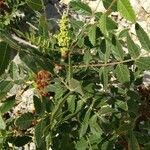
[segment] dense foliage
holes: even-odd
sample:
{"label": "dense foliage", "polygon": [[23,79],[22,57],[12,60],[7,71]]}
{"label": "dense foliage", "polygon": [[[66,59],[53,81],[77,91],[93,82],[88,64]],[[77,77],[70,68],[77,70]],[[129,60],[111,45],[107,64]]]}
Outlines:
{"label": "dense foliage", "polygon": [[[136,21],[136,16],[130,4],[129,0],[103,0],[104,7],[106,8],[106,12],[97,12],[93,10],[85,3],[78,0],[71,1],[58,20],[53,18],[47,18],[46,11],[46,5],[43,0],[1,0],[0,3],[0,69],[0,98],[1,102],[0,109],[0,149],[6,149],[21,147],[30,142],[34,142],[37,150],[48,150],[50,147],[55,150],[70,150],[74,149],[81,150],[114,150],[150,150],[150,88],[142,85],[143,71],[150,70],[150,40],[147,34],[143,29]],[[18,97],[29,89],[34,89],[34,94],[32,102],[35,105],[33,111],[25,112],[21,110],[17,117],[13,114],[13,110],[17,107],[19,102]],[[118,30],[118,25],[111,15],[113,11],[117,11],[132,24],[135,24],[135,32],[140,44],[135,43],[129,29]],[[10,95],[10,90],[18,85],[23,88],[21,92],[17,91]]]}

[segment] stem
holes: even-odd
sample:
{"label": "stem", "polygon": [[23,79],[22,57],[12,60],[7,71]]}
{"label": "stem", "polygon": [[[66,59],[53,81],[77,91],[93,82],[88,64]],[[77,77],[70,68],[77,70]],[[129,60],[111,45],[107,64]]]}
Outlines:
{"label": "stem", "polygon": [[89,150],[92,150],[92,146],[88,137],[89,136],[86,136],[89,147]]}
{"label": "stem", "polygon": [[46,8],[44,2],[44,0],[41,0],[42,6],[44,13],[45,20],[46,18],[47,20],[46,16],[47,16],[46,12]]}
{"label": "stem", "polygon": [[70,88],[71,73],[71,61],[70,52],[68,55],[68,82]]}
{"label": "stem", "polygon": [[75,65],[71,67],[75,68],[79,68],[92,67],[102,67],[111,66],[119,64],[122,64],[130,62],[135,61],[134,59],[130,59],[126,60],[117,62],[105,63],[98,64],[94,64],[84,65],[86,64],[80,65]]}
{"label": "stem", "polygon": [[143,55],[139,55],[137,58],[133,59],[124,60],[115,62],[105,63],[91,64],[85,65],[87,64],[76,65],[71,66],[74,68],[80,68],[95,67],[103,67],[112,66],[116,65],[121,64],[132,62],[135,62],[142,57],[147,57],[145,56],[149,55],[149,52]]}
{"label": "stem", "polygon": [[66,88],[71,91],[69,85],[64,81],[62,77],[61,78],[58,74],[54,74],[60,79],[61,83],[63,83]]}

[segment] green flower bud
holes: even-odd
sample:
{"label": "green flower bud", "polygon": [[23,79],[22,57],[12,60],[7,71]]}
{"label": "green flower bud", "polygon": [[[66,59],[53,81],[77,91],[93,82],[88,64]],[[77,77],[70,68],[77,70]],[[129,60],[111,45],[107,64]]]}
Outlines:
{"label": "green flower bud", "polygon": [[58,41],[58,45],[60,46],[61,56],[62,58],[66,58],[67,56],[67,54],[69,50],[70,40],[69,31],[70,25],[68,15],[64,13],[62,16],[62,17],[59,22],[60,31],[59,34],[58,34],[55,36]]}

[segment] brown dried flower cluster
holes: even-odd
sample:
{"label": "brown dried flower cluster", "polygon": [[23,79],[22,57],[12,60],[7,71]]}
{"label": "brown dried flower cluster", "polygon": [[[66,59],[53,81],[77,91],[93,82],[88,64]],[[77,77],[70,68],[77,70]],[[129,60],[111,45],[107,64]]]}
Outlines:
{"label": "brown dried flower cluster", "polygon": [[4,6],[5,8],[4,0],[0,0],[0,12],[3,12]]}
{"label": "brown dried flower cluster", "polygon": [[45,87],[49,85],[52,77],[52,75],[49,71],[43,70],[42,70],[38,72],[36,78],[36,80],[37,88],[41,96],[49,96],[49,93],[47,93],[44,91]]}

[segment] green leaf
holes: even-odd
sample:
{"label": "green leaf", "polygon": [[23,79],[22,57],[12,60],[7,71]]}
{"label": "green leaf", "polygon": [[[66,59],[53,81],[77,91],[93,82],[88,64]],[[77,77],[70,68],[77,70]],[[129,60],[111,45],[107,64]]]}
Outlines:
{"label": "green leaf", "polygon": [[118,26],[116,22],[112,20],[113,19],[107,16],[106,19],[106,27],[108,31],[110,31],[118,28]]}
{"label": "green leaf", "polygon": [[46,38],[50,37],[48,35],[49,30],[47,21],[45,15],[41,15],[39,19],[39,34],[45,38]]}
{"label": "green leaf", "polygon": [[150,143],[147,143],[143,146],[145,146],[145,150],[149,150],[150,148]]}
{"label": "green leaf", "polygon": [[6,126],[6,125],[0,113],[0,130],[5,130]]}
{"label": "green leaf", "polygon": [[[107,51],[106,45],[106,41],[107,40],[103,39],[100,44],[99,50],[98,51],[100,59],[101,60],[105,61],[105,58]],[[110,50],[110,49],[109,48],[109,50]]]}
{"label": "green leaf", "polygon": [[21,48],[19,44],[13,39],[11,34],[7,32],[0,32],[0,35],[3,41],[5,41],[9,46],[15,50],[19,51]]}
{"label": "green leaf", "polygon": [[19,75],[20,71],[18,66],[19,65],[15,63],[17,62],[12,61],[10,65],[9,71],[10,77],[14,80],[16,80],[20,78],[20,73]]}
{"label": "green leaf", "polygon": [[[44,115],[45,113],[45,111],[49,113],[51,112],[54,106],[52,101],[51,101],[49,97],[42,97],[43,113]],[[41,113],[42,113],[42,112],[41,111]]]}
{"label": "green leaf", "polygon": [[140,147],[136,138],[134,134],[133,135],[133,131],[130,131],[129,134],[128,145],[128,149],[131,150],[140,150]]}
{"label": "green leaf", "polygon": [[124,122],[120,124],[118,130],[117,128],[117,133],[118,135],[125,134],[129,131],[128,130],[132,128],[131,126],[132,125],[128,123],[124,123]]}
{"label": "green leaf", "polygon": [[104,6],[106,10],[111,6],[112,11],[117,11],[117,3],[115,3],[117,2],[113,3],[112,7],[111,5],[113,1],[114,0],[102,0]]}
{"label": "green leaf", "polygon": [[85,150],[89,148],[88,143],[84,138],[80,138],[82,139],[78,141],[77,142],[75,146],[75,149],[78,150]]}
{"label": "green leaf", "polygon": [[91,60],[92,60],[92,56],[90,52],[90,50],[86,50],[84,54],[83,60],[86,65],[88,66]]}
{"label": "green leaf", "polygon": [[112,41],[113,47],[112,48],[112,52],[114,56],[117,60],[123,60],[124,58],[124,52],[121,44],[118,39],[114,36],[112,37]]}
{"label": "green leaf", "polygon": [[50,147],[52,142],[52,138],[50,134],[48,134],[45,139],[46,144],[46,148],[49,149],[49,147]]}
{"label": "green leaf", "polygon": [[112,44],[110,44],[106,39],[106,50],[104,56],[104,62],[107,63],[108,62],[110,57],[111,49]]}
{"label": "green leaf", "polygon": [[81,138],[86,134],[88,127],[88,123],[83,122],[79,131],[79,138]]}
{"label": "green leaf", "polygon": [[[97,145],[102,141],[101,132],[103,131],[101,131],[99,132],[95,135],[96,134],[90,134],[89,139],[89,140],[91,144],[91,145],[96,143],[96,146],[99,146]],[[96,148],[95,150],[99,148],[97,147]]]}
{"label": "green leaf", "polygon": [[127,93],[127,94],[129,98],[129,101],[128,99],[127,104],[128,110],[130,114],[134,114],[134,116],[138,116],[139,112],[138,110],[140,98],[139,93],[135,92],[137,91],[132,91],[130,89]]}
{"label": "green leaf", "polygon": [[34,56],[32,55],[34,54],[31,55],[26,52],[22,51],[20,51],[19,56],[20,58],[32,71],[36,73],[38,69],[37,63]]}
{"label": "green leaf", "polygon": [[0,42],[0,75],[1,75],[6,71],[4,70],[8,68],[7,67],[10,61],[11,51],[11,50],[8,44],[4,43],[5,42]]}
{"label": "green leaf", "polygon": [[108,105],[104,105],[103,108],[102,106],[98,113],[100,116],[106,115],[110,115],[110,114],[115,112],[115,110]]}
{"label": "green leaf", "polygon": [[40,115],[44,114],[44,109],[42,103],[42,102],[38,97],[34,96],[33,99],[35,111],[38,115]]}
{"label": "green leaf", "polygon": [[41,11],[42,9],[42,4],[41,0],[27,0],[26,2],[28,6],[32,8],[33,10],[37,11]]}
{"label": "green leaf", "polygon": [[80,1],[71,1],[70,3],[70,7],[75,11],[80,14],[85,15],[92,15],[92,11],[90,7],[86,4]]}
{"label": "green leaf", "polygon": [[121,44],[117,39],[116,41],[116,48],[114,50],[116,55],[116,59],[118,56],[118,59],[123,60],[124,56],[124,52]]}
{"label": "green leaf", "polygon": [[51,84],[46,87],[45,90],[46,94],[48,92],[54,92],[55,94],[55,99],[57,99],[61,98],[63,94],[64,94],[66,90],[63,85],[59,82],[54,83],[56,84]]}
{"label": "green leaf", "polygon": [[79,38],[77,42],[77,44],[81,49],[84,45],[84,37],[82,37],[82,33],[80,36],[79,34]]}
{"label": "green leaf", "polygon": [[90,107],[85,114],[84,120],[83,121],[84,123],[88,123],[90,118],[92,105],[91,103]]}
{"label": "green leaf", "polygon": [[131,57],[136,58],[140,55],[140,51],[138,47],[134,42],[129,35],[128,33],[127,38],[127,44],[129,53]]}
{"label": "green leaf", "polygon": [[130,0],[118,0],[117,3],[117,8],[121,15],[126,19],[134,23],[135,21],[136,23],[136,16],[134,10],[133,10],[131,5],[129,1]]}
{"label": "green leaf", "polygon": [[80,111],[84,104],[84,101],[82,100],[78,100],[80,101],[77,101],[76,111],[74,112],[76,112]]}
{"label": "green leaf", "polygon": [[[98,13],[95,13],[95,20],[99,22],[99,26],[101,30],[101,25],[103,29],[103,26],[106,27],[107,31],[110,31],[118,28],[118,26],[116,22],[112,20],[113,19],[109,17],[105,14],[100,12],[96,12]],[[101,24],[101,18],[103,23],[103,20],[105,24],[106,23],[106,25],[104,24]]]}
{"label": "green leaf", "polygon": [[96,42],[96,27],[97,26],[93,25],[89,27],[88,30],[88,36],[90,41],[93,46],[95,46]]}
{"label": "green leaf", "polygon": [[107,63],[110,57],[111,49],[115,48],[114,47],[114,45],[110,42],[104,39],[103,39],[100,44],[100,50],[98,51],[100,59],[101,59],[105,62],[103,63]]}
{"label": "green leaf", "polygon": [[79,136],[80,138],[84,136],[86,134],[88,127],[88,126],[90,122],[89,122],[91,115],[91,109],[93,106],[95,102],[95,100],[93,100],[91,104],[85,114],[82,125],[81,126],[80,132],[78,133],[80,133]]}
{"label": "green leaf", "polygon": [[106,17],[107,17],[105,13],[101,15],[99,22],[100,29],[101,31],[104,35],[107,35],[107,30],[106,21]]}
{"label": "green leaf", "polygon": [[[146,134],[148,133],[142,133],[141,135],[141,132],[134,132],[134,136],[135,136],[140,146],[140,144],[143,144],[144,146],[144,150],[150,150],[146,148],[148,148],[149,147],[150,148],[149,146],[150,146],[149,143],[150,145],[150,135]],[[148,120],[147,122],[146,120],[145,125],[142,126],[142,127],[143,130],[147,130],[147,132],[150,128],[149,127],[149,123],[150,123]]]}
{"label": "green leaf", "polygon": [[135,27],[136,33],[141,44],[143,49],[144,49],[148,51],[150,51],[150,41],[149,37],[145,31],[143,29],[137,22],[135,25]]}
{"label": "green leaf", "polygon": [[102,82],[105,90],[107,90],[108,82],[108,70],[109,72],[108,67],[102,67],[101,66],[100,71],[102,74],[101,78],[102,76]]}
{"label": "green leaf", "polygon": [[[47,66],[51,64],[50,63],[46,58],[45,60],[45,56],[44,58],[41,52],[40,54],[39,52],[35,50],[34,52],[33,48],[31,53],[29,50],[29,49],[25,51],[20,51],[19,54],[20,59],[22,60],[25,65],[35,73],[36,73],[40,70],[45,69],[45,70],[49,70],[52,68]],[[40,60],[39,58],[40,56]]]}
{"label": "green leaf", "polygon": [[136,66],[137,65],[139,69],[144,70],[150,70],[150,57],[143,57],[139,58],[136,62]]}
{"label": "green leaf", "polygon": [[118,38],[122,38],[127,37],[129,29],[127,28],[126,28],[122,30],[121,31],[118,36]]}
{"label": "green leaf", "polygon": [[14,145],[18,147],[21,147],[30,142],[31,142],[32,138],[28,136],[24,135],[26,136],[19,136],[15,137],[14,141],[13,142]]}
{"label": "green leaf", "polygon": [[73,29],[75,33],[79,31],[81,26],[84,26],[84,22],[83,21],[71,18],[69,19],[71,19],[70,22],[71,26]]}
{"label": "green leaf", "polygon": [[69,97],[67,99],[68,106],[68,110],[72,113],[74,113],[75,109],[75,102],[76,96],[74,95],[69,95]]}
{"label": "green leaf", "polygon": [[28,129],[32,124],[32,122],[34,118],[32,113],[29,112],[27,113],[22,114],[19,118],[16,119],[15,124],[15,125],[21,129]]}
{"label": "green leaf", "polygon": [[15,96],[11,96],[13,97],[10,97],[4,101],[0,107],[0,111],[1,113],[5,113],[11,109],[12,109],[13,105],[14,107],[15,101]]}
{"label": "green leaf", "polygon": [[111,141],[107,141],[103,142],[103,143],[101,147],[102,150],[112,150],[113,144],[113,142]]}
{"label": "green leaf", "polygon": [[[51,113],[51,128],[52,130],[55,126],[57,122],[55,119],[57,117],[58,117],[62,107],[63,107],[64,103],[66,102],[68,97],[71,93],[70,90],[67,94],[66,92],[66,95],[65,95],[60,99],[59,100],[55,105],[55,106]],[[54,120],[56,121],[53,121]]]}
{"label": "green leaf", "polygon": [[36,145],[38,148],[41,147],[44,141],[43,139],[44,129],[46,126],[46,120],[42,120],[36,125],[34,134],[35,136],[35,141]]}
{"label": "green leaf", "polygon": [[10,90],[13,86],[14,83],[11,81],[5,80],[1,80],[0,83],[0,94],[5,94],[10,91]]}
{"label": "green leaf", "polygon": [[[89,123],[90,129],[93,135],[95,135],[95,137],[98,137],[102,134],[102,130],[98,123],[98,117],[96,113],[95,115],[94,115],[90,118]],[[96,138],[96,139],[97,139],[98,138]],[[100,140],[100,139],[99,138],[99,140]]]}
{"label": "green leaf", "polygon": [[73,91],[74,91],[82,95],[83,95],[82,86],[81,88],[81,83],[77,80],[72,78],[72,80],[71,78],[69,82],[70,86],[70,90]]}
{"label": "green leaf", "polygon": [[115,69],[115,71],[117,78],[119,81],[119,82],[124,83],[128,83],[130,80],[130,74],[128,69],[126,65],[120,64],[118,64]]}
{"label": "green leaf", "polygon": [[117,106],[125,111],[129,111],[128,110],[127,102],[119,100],[117,100],[116,103]]}

